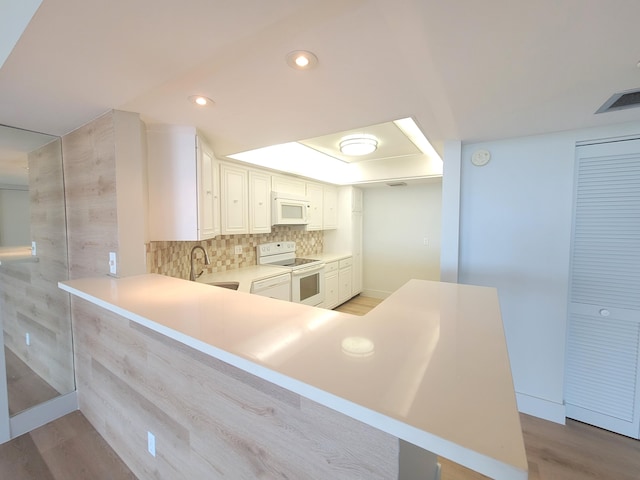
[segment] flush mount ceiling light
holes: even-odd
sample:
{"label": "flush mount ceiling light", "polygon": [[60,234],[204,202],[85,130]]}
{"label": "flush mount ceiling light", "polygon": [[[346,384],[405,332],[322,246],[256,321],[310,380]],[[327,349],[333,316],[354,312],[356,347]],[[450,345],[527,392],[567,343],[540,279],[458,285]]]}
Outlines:
{"label": "flush mount ceiling light", "polygon": [[191,102],[200,107],[209,106],[213,104],[213,100],[207,97],[199,95],[193,95],[188,97]]}
{"label": "flush mount ceiling light", "polygon": [[361,156],[369,154],[375,151],[378,146],[378,140],[375,136],[367,134],[355,134],[346,136],[341,139],[339,144],[340,150],[344,155],[355,156]]}
{"label": "flush mount ceiling light", "polygon": [[312,68],[317,65],[318,61],[317,57],[311,52],[302,50],[297,50],[291,52],[287,54],[286,59],[287,64],[292,68],[299,70],[308,70]]}

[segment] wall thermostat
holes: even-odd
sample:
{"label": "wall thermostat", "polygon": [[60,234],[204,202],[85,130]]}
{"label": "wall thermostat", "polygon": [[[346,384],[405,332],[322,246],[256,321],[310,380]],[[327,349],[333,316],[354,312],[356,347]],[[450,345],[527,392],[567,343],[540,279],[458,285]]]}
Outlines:
{"label": "wall thermostat", "polygon": [[471,159],[471,163],[476,166],[483,166],[487,164],[491,158],[491,153],[487,150],[481,149],[473,152]]}

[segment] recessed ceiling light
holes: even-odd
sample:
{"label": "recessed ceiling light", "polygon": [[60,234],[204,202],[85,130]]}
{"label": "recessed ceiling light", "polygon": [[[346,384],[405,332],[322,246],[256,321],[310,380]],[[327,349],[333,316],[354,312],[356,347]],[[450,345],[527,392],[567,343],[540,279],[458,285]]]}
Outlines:
{"label": "recessed ceiling light", "polygon": [[318,61],[317,57],[311,52],[302,50],[297,50],[291,52],[287,54],[286,59],[288,65],[292,68],[299,70],[307,70],[312,68],[317,65]]}
{"label": "recessed ceiling light", "polygon": [[188,97],[190,101],[198,106],[202,107],[211,105],[214,103],[213,100],[207,97],[199,95],[193,95]]}
{"label": "recessed ceiling light", "polygon": [[375,151],[378,145],[378,140],[375,136],[367,134],[355,134],[351,135],[348,135],[342,138],[339,144],[340,150],[343,154],[351,156],[361,156],[369,154]]}

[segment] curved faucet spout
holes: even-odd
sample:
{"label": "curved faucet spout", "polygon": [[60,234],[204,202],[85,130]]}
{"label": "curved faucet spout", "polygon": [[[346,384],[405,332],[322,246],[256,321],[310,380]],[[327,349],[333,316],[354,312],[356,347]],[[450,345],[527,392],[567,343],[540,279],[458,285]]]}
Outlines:
{"label": "curved faucet spout", "polygon": [[190,256],[190,281],[194,281],[204,273],[201,271],[197,274],[195,273],[194,264],[194,252],[199,249],[204,253],[204,265],[210,265],[210,260],[208,255],[205,249],[200,245],[196,245],[191,249]]}

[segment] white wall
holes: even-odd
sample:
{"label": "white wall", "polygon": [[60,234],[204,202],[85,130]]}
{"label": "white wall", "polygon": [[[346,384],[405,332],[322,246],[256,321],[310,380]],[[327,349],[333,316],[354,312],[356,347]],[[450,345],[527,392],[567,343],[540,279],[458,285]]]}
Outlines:
{"label": "white wall", "polygon": [[[384,298],[412,278],[435,280],[439,280],[441,221],[441,199],[442,191],[441,182],[401,187],[392,187],[384,186],[364,189],[363,226],[363,295]],[[424,238],[428,238],[428,245],[424,246]]]}
{"label": "white wall", "polygon": [[28,190],[8,189],[0,189],[0,246],[4,247],[11,246],[21,246],[30,245],[30,203]]}
{"label": "white wall", "polygon": [[[636,134],[640,134],[640,123],[611,127],[520,138],[462,146],[459,281],[463,283],[497,287],[499,295],[519,408],[528,413],[560,422],[564,421],[564,397],[563,393],[566,319],[573,189],[575,145],[578,141]],[[471,153],[480,147],[489,150],[492,156],[489,165],[475,168],[470,162]]]}

